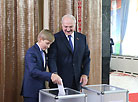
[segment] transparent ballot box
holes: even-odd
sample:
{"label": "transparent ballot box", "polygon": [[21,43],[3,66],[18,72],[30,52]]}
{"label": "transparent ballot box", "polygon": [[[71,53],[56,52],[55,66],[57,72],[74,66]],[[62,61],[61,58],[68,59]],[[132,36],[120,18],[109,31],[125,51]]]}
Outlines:
{"label": "transparent ballot box", "polygon": [[87,85],[83,87],[82,88],[82,93],[88,94],[87,95],[87,102],[128,102],[128,91],[124,89],[113,86],[108,85],[104,84],[99,84],[101,85]]}
{"label": "transparent ballot box", "polygon": [[58,95],[59,91],[58,92],[58,88],[55,88],[51,89],[43,89],[39,91],[39,102],[87,102],[87,99],[86,94],[80,92],[69,88],[64,88],[65,92],[65,95]]}

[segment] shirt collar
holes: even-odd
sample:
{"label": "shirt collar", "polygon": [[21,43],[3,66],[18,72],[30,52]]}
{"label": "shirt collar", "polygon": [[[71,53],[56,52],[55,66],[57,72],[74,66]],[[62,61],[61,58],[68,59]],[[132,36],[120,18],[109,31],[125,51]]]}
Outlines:
{"label": "shirt collar", "polygon": [[39,45],[37,41],[36,45],[37,44],[40,50],[41,52],[42,50]]}
{"label": "shirt collar", "polygon": [[[72,38],[74,38],[74,31],[71,35]],[[67,38],[68,38],[68,35],[65,34]]]}

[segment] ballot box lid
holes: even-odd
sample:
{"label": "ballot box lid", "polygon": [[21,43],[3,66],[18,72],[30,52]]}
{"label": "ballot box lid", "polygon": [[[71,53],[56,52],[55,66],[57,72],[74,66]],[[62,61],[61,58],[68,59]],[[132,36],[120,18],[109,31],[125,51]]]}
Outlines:
{"label": "ballot box lid", "polygon": [[129,90],[123,89],[118,87],[105,84],[100,84],[96,85],[87,85],[83,87],[81,87],[85,90],[87,90],[95,92],[102,94],[109,93],[115,93],[120,92],[118,93],[122,92],[126,92]]}
{"label": "ballot box lid", "polygon": [[60,97],[60,99],[69,98],[83,97],[87,96],[86,95],[86,94],[80,92],[72,89],[70,88],[64,88],[65,91],[65,95],[61,96],[63,95],[58,95],[59,91],[58,88],[53,88],[51,89],[42,89],[38,92],[41,93],[42,93],[51,97],[59,99]]}

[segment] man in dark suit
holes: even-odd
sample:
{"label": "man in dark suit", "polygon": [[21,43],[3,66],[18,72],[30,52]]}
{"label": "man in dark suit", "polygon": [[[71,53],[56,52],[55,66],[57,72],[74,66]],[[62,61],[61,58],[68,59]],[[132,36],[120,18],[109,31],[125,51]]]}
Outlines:
{"label": "man in dark suit", "polygon": [[43,50],[46,50],[54,40],[54,36],[50,31],[46,30],[43,30],[39,33],[38,38],[38,42],[30,48],[27,51],[25,57],[25,66],[24,77],[22,87],[21,94],[24,98],[24,102],[38,102],[39,98],[38,100],[39,91],[40,89],[44,89],[45,87],[45,81],[51,81],[58,84],[61,84],[61,78],[56,74],[48,72],[46,72],[46,63],[45,52],[44,54]]}
{"label": "man in dark suit", "polygon": [[[67,14],[69,15],[64,15],[62,18],[62,31],[59,32],[55,34],[55,40],[51,45],[48,51],[48,55],[49,59],[48,64],[50,72],[55,73],[56,73],[62,78],[63,84],[66,88],[67,87],[77,90],[80,90],[81,86],[82,84],[82,86],[86,85],[88,81],[88,77],[90,69],[90,53],[86,40],[86,36],[80,33],[76,32],[75,33],[75,28],[76,20],[74,16]],[[51,83],[49,85],[51,88],[56,87],[57,87],[55,84]]]}
{"label": "man in dark suit", "polygon": [[110,57],[113,52],[113,48],[114,42],[112,38],[110,38]]}

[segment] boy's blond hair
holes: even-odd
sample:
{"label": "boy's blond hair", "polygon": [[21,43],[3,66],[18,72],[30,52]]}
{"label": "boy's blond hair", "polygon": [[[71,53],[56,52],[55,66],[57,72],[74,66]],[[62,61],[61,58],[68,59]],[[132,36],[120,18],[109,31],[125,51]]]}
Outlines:
{"label": "boy's blond hair", "polygon": [[39,42],[40,38],[43,40],[47,40],[51,42],[54,42],[55,39],[54,36],[51,31],[47,30],[48,29],[43,29],[38,35],[37,39]]}

